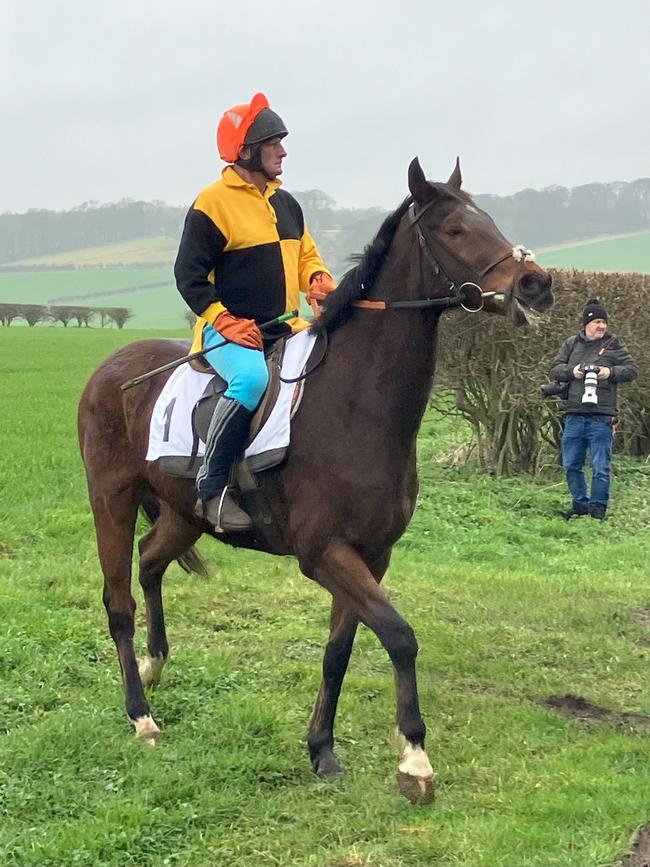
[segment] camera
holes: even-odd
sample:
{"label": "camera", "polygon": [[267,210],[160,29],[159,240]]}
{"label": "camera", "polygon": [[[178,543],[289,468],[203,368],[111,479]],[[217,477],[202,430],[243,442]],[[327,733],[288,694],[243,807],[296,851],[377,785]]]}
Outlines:
{"label": "camera", "polygon": [[543,399],[548,399],[557,397],[561,400],[566,400],[568,397],[569,383],[559,382],[558,381],[543,385],[540,388]]}
{"label": "camera", "polygon": [[584,374],[584,392],[582,398],[582,403],[591,404],[598,404],[597,389],[597,376],[600,370],[599,365],[589,364],[580,366]]}

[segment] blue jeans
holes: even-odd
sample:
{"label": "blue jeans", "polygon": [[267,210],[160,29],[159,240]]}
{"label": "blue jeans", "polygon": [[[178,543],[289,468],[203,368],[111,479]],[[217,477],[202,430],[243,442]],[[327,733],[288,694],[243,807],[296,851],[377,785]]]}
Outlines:
{"label": "blue jeans", "polygon": [[[251,412],[256,409],[266,389],[268,382],[268,371],[263,351],[247,348],[231,342],[227,342],[217,348],[205,353],[206,359],[218,374],[229,384],[224,396],[238,401]],[[208,350],[212,346],[223,343],[223,337],[210,325],[205,325],[203,332],[203,347]]]}
{"label": "blue jeans", "polygon": [[[569,490],[574,501],[586,506],[591,503],[607,506],[610,492],[611,460],[613,437],[613,420],[610,416],[567,413],[562,440],[562,459]],[[592,470],[591,496],[588,497],[584,473],[584,465],[587,451],[589,451]]]}

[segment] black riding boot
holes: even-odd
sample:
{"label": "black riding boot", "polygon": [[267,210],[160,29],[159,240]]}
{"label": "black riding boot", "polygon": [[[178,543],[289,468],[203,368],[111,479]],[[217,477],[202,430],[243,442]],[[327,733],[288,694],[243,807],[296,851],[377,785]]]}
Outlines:
{"label": "black riding boot", "polygon": [[208,429],[204,462],[197,476],[196,484],[199,497],[196,509],[196,513],[210,522],[218,532],[225,531],[241,531],[250,529],[252,525],[251,519],[237,504],[227,488],[231,467],[243,449],[252,413],[238,401],[227,397],[221,397],[217,404]]}

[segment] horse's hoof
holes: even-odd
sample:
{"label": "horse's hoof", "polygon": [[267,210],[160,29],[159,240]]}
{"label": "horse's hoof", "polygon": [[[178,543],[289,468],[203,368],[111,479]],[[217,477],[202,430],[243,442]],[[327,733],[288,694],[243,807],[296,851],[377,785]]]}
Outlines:
{"label": "horse's hoof", "polygon": [[432,803],[435,796],[435,788],[433,776],[425,777],[418,777],[398,770],[397,775],[397,779],[400,792],[414,805],[423,805]]}
{"label": "horse's hoof", "polygon": [[314,760],[313,765],[314,771],[319,778],[324,779],[333,777],[339,774],[343,773],[343,769],[332,750],[322,750],[317,759]]}
{"label": "horse's hoof", "polygon": [[160,655],[154,657],[147,655],[138,661],[138,667],[139,675],[144,689],[158,685],[166,659],[161,653]]}
{"label": "horse's hoof", "polygon": [[398,729],[398,741],[403,748],[402,757],[398,767],[397,779],[400,791],[411,803],[418,805],[430,804],[434,799],[435,793],[433,769],[422,744],[418,744],[406,739]]}
{"label": "horse's hoof", "polygon": [[162,736],[162,733],[150,715],[144,715],[132,721],[135,729],[136,737],[142,739],[147,745],[152,747],[156,745],[157,740]]}

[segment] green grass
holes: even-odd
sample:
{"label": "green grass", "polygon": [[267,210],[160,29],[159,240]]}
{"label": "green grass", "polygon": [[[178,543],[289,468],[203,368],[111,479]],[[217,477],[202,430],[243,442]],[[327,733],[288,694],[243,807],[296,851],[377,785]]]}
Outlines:
{"label": "green grass", "polygon": [[[175,287],[172,264],[174,256],[170,240],[163,238],[144,238],[122,243],[66,252],[23,262],[29,264],[77,264],[78,270],[0,273],[0,302],[47,304],[57,303],[99,307],[121,306],[131,308],[135,315],[126,325],[127,329],[155,328],[159,329],[182,328],[186,307]],[[536,259],[546,267],[575,268],[594,271],[605,271],[650,273],[650,232],[607,239],[600,239],[540,251]],[[169,267],[153,266],[149,268],[115,267],[119,263],[126,265],[133,262],[162,261],[169,258]],[[149,284],[165,284],[144,289]],[[102,262],[106,267],[94,267]]]}
{"label": "green grass", "polygon": [[183,327],[186,305],[175,287],[172,265],[168,267],[142,268],[114,268],[0,273],[0,302],[43,304],[76,305],[95,307],[126,307],[133,310],[135,316],[126,324],[129,329],[142,328],[172,329]]}
{"label": "green grass", "polygon": [[[0,273],[0,302],[98,307],[127,307],[135,314],[124,326],[131,331],[130,340],[134,339],[133,330],[154,328],[160,330],[183,329],[188,308],[176,288],[172,267],[145,268],[114,268]],[[309,307],[301,295],[301,315],[310,315]],[[26,323],[18,318],[11,327],[19,327]],[[59,327],[46,323],[37,327]],[[99,328],[99,318],[91,323]]]}
{"label": "green grass", "polygon": [[592,271],[627,272],[650,273],[650,231],[617,237],[594,240],[540,251],[536,259],[545,267],[570,268]]}
{"label": "green grass", "polygon": [[[172,657],[151,703],[166,737],[153,751],[135,740],[125,718],[118,665],[101,602],[101,580],[75,432],[75,404],[89,372],[114,348],[145,333],[16,328],[0,330],[0,366],[3,384],[3,445],[0,460],[0,864],[15,867],[163,867],[271,867],[597,867],[614,864],[649,813],[648,732],[642,727],[580,724],[546,709],[545,697],[572,692],[611,709],[650,713],[648,670],[650,632],[638,615],[650,604],[650,467],[618,458],[611,517],[602,525],[585,518],[567,523],[556,515],[566,499],[562,477],[494,479],[438,460],[466,438],[466,431],[446,418],[427,416],[420,440],[421,497],[412,525],[397,547],[387,581],[388,591],[418,633],[420,700],[428,723],[428,750],[438,776],[438,800],[428,808],[414,808],[395,791],[396,755],[390,742],[395,703],[390,665],[374,637],[361,629],[344,689],[337,722],[339,753],[348,773],[331,784],[320,783],[310,773],[303,737],[316,693],[328,618],[328,596],[301,576],[293,560],[233,550],[208,539],[199,544],[213,575],[208,582],[170,566],[164,591]],[[145,648],[141,594],[136,580],[138,650]]]}
{"label": "green grass", "polygon": [[175,260],[179,239],[162,236],[150,236],[118,242],[82,248],[18,260],[13,265],[36,265],[86,267],[120,266],[134,264],[169,262],[171,266]]}

